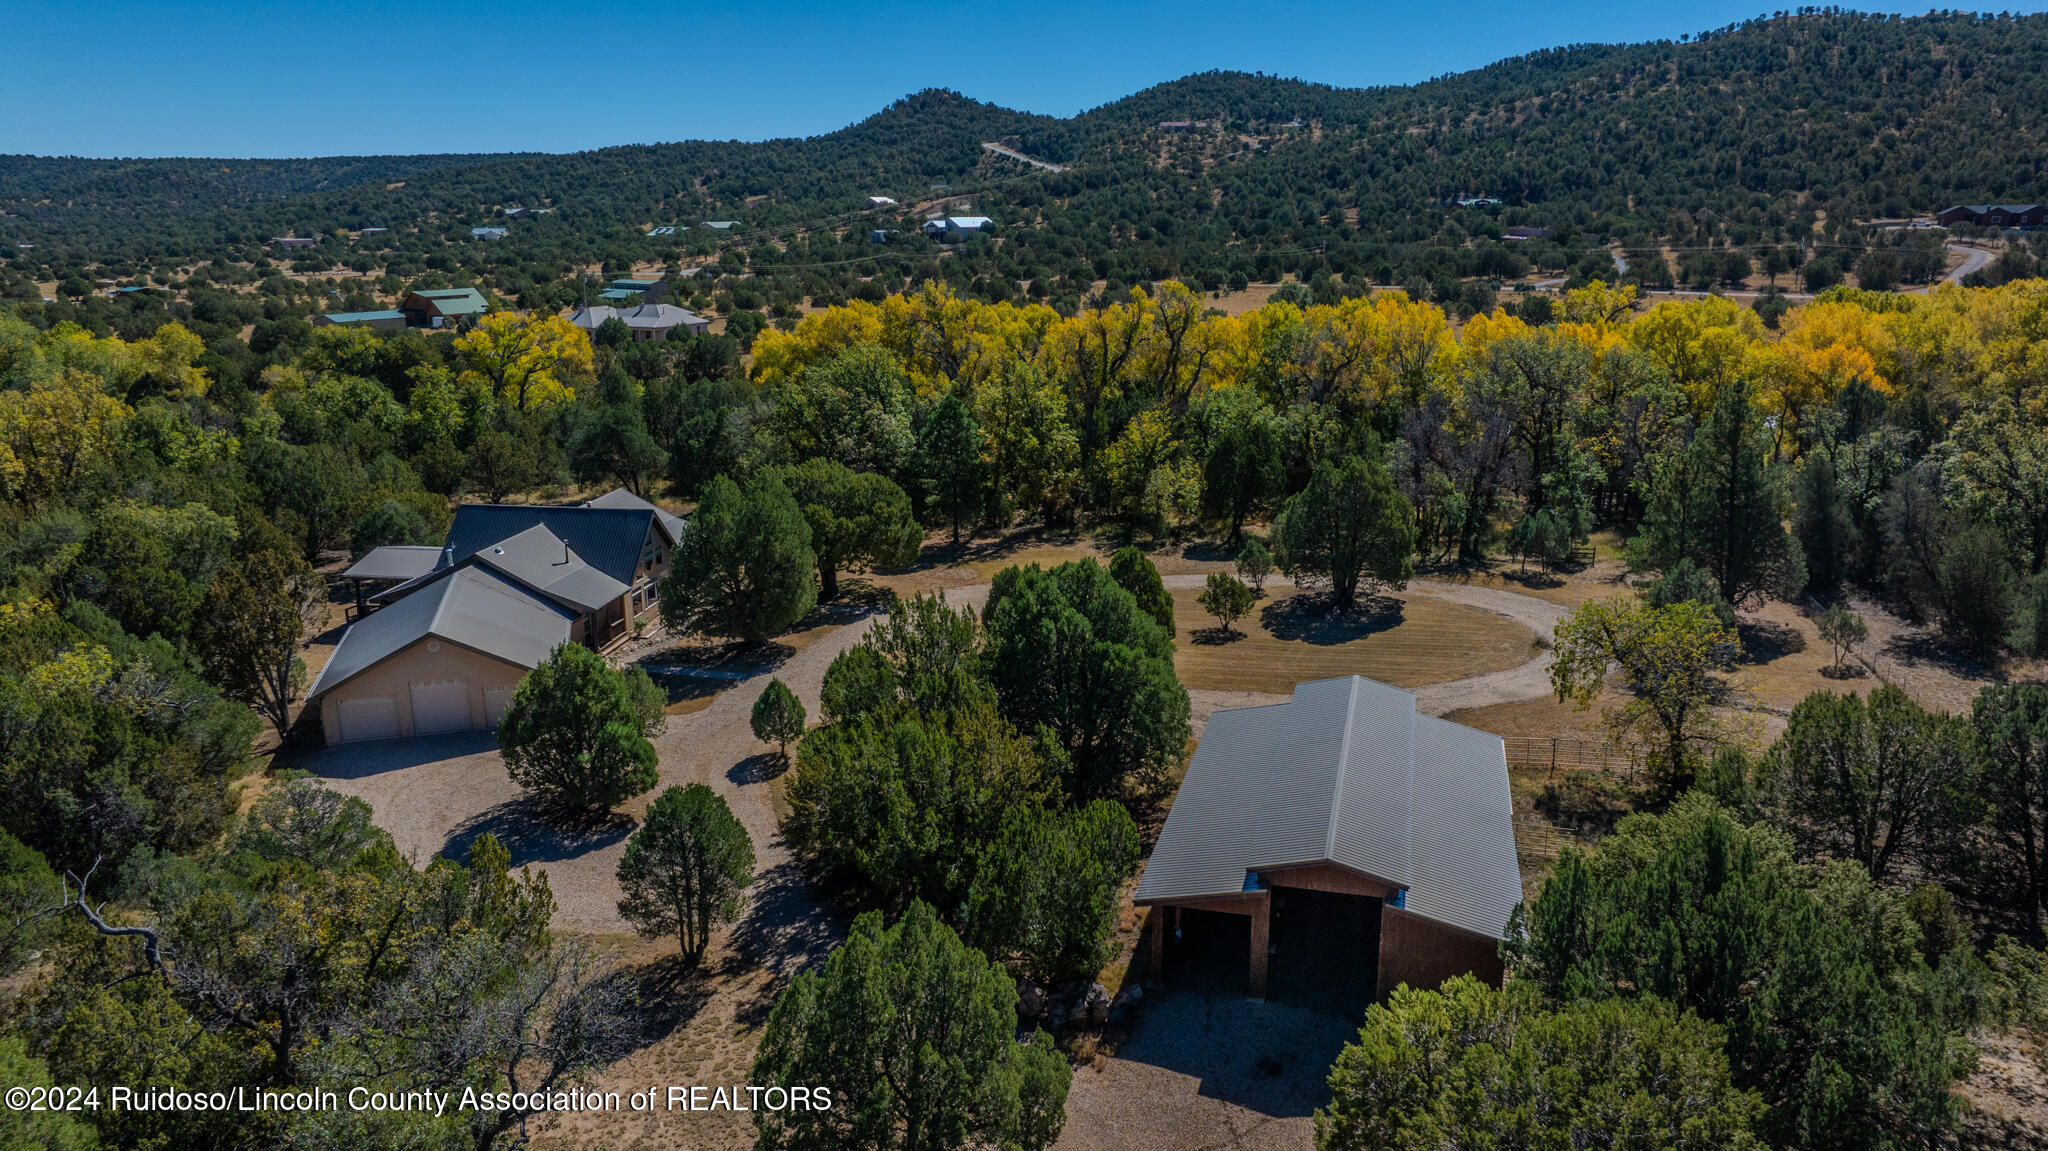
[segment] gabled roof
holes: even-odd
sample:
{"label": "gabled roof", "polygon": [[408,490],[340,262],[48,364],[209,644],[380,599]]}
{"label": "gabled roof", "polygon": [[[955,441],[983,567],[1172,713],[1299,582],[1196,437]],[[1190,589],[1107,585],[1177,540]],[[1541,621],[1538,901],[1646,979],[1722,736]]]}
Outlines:
{"label": "gabled roof", "polygon": [[567,546],[587,565],[627,586],[631,584],[639,562],[642,545],[656,514],[652,508],[601,508],[584,506],[467,504],[459,505],[445,541],[454,564],[539,524]]}
{"label": "gabled roof", "polygon": [[518,587],[489,570],[467,567],[450,571],[412,595],[357,621],[348,629],[308,696],[313,700],[425,638],[436,637],[528,669],[539,665],[556,646],[569,640],[572,614]]}
{"label": "gabled roof", "polygon": [[617,315],[629,328],[642,329],[668,329],[683,325],[703,322],[697,315],[679,306],[665,303],[640,304],[634,308],[620,310]]}
{"label": "gabled roof", "polygon": [[1488,938],[1499,938],[1522,894],[1504,752],[1499,737],[1415,713],[1413,693],[1354,676],[1298,685],[1288,704],[1215,712],[1207,727],[1135,895],[1140,902],[1210,898],[1243,893],[1249,872],[1327,862],[1406,890],[1405,910]]}
{"label": "gabled roof", "polygon": [[402,321],[405,317],[401,310],[382,310],[334,313],[323,314],[323,318],[336,324],[382,321]]}
{"label": "gabled roof", "polygon": [[588,501],[586,506],[594,508],[642,508],[652,510],[668,530],[669,538],[673,544],[681,541],[684,525],[684,519],[634,494],[626,488],[621,487]]}
{"label": "gabled roof", "polygon": [[626,594],[629,585],[589,566],[572,548],[543,525],[537,524],[474,553],[474,562],[487,566],[554,600],[585,612],[595,612]]}
{"label": "gabled roof", "polygon": [[483,313],[487,308],[487,302],[479,291],[473,288],[413,290],[408,298],[417,297],[431,303],[442,316],[456,316]]}
{"label": "gabled roof", "polygon": [[961,229],[977,229],[991,224],[992,220],[985,216],[953,216],[947,218],[946,222],[949,227]]}
{"label": "gabled roof", "polygon": [[387,545],[374,548],[341,574],[343,579],[410,580],[433,570],[441,555],[441,548],[433,546]]}

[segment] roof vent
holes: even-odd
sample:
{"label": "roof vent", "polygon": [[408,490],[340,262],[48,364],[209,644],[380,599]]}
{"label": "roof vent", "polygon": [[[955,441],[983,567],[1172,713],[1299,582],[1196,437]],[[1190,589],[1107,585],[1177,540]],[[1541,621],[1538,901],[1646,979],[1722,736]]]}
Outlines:
{"label": "roof vent", "polygon": [[492,549],[493,554],[497,555],[501,555],[505,554],[502,546],[496,546],[494,545]]}

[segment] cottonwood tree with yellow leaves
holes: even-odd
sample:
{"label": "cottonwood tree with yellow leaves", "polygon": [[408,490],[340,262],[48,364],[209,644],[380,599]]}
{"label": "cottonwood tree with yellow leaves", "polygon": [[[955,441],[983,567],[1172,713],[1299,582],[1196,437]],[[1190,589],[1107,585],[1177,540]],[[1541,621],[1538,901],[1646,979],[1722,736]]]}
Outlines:
{"label": "cottonwood tree with yellow leaves", "polygon": [[579,389],[595,381],[593,350],[588,336],[567,319],[559,316],[534,316],[513,312],[495,312],[484,315],[473,328],[456,339],[455,347],[465,367],[459,380],[484,382],[505,403],[522,412],[547,409],[575,400]]}

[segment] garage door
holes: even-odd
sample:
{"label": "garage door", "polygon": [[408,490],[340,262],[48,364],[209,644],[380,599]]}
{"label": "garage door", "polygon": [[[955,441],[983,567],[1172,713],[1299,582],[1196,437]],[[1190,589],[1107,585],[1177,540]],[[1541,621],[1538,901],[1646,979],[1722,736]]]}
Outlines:
{"label": "garage door", "polygon": [[347,742],[395,738],[400,732],[396,697],[367,697],[363,698],[344,698],[339,703],[339,742]]}
{"label": "garage door", "polygon": [[488,727],[495,728],[501,724],[514,690],[513,686],[486,686],[484,694]]}
{"label": "garage door", "polygon": [[410,686],[415,734],[421,735],[469,729],[472,725],[468,685],[463,682],[445,682],[432,684],[417,683]]}

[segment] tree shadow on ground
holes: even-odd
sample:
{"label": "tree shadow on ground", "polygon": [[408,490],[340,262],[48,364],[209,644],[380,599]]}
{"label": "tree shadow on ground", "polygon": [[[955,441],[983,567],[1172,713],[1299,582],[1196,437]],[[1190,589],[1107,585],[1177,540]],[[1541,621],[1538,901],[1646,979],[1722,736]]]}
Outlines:
{"label": "tree shadow on ground", "polygon": [[1247,633],[1237,629],[1226,630],[1220,627],[1208,627],[1210,628],[1190,629],[1189,640],[1192,644],[1208,646],[1223,645],[1240,641],[1247,638]]}
{"label": "tree shadow on ground", "polygon": [[1930,666],[1961,678],[1979,680],[1997,678],[1997,668],[1982,657],[1952,645],[1932,631],[1901,632],[1888,639],[1879,650],[1883,656],[1908,666]]}
{"label": "tree shadow on ground", "polygon": [[1179,553],[1181,558],[1195,562],[1227,562],[1235,559],[1243,545],[1232,547],[1226,541],[1208,540],[1200,540],[1184,546]]}
{"label": "tree shadow on ground", "polygon": [[739,1004],[734,1019],[742,1026],[751,1027],[764,1023],[777,993],[792,975],[821,961],[844,935],[844,926],[831,908],[821,903],[799,864],[786,860],[762,871],[749,891],[749,906],[732,932],[725,949],[724,969],[734,974],[764,968],[772,974],[755,1000]]}
{"label": "tree shadow on ground", "polygon": [[1358,1022],[1354,1015],[1244,999],[1241,995],[1209,995],[1186,990],[1149,991],[1130,1022],[1128,1036],[1117,1048],[1116,1059],[1161,1068],[1198,1080],[1196,1092],[1274,1118],[1305,1117],[1329,1102],[1328,1072],[1346,1043],[1357,1036]]}
{"label": "tree shadow on ground", "polygon": [[713,997],[713,975],[702,965],[690,966],[680,953],[665,956],[630,970],[639,1001],[638,1017],[641,1023],[641,1040],[644,1045],[658,1042],[689,1023]]}
{"label": "tree shadow on ground", "polygon": [[496,733],[488,730],[467,731],[320,747],[312,733],[319,730],[317,710],[309,708],[293,729],[295,755],[290,765],[328,779],[359,779],[434,762],[489,752],[497,748]]}
{"label": "tree shadow on ground", "polygon": [[1555,571],[1531,570],[1501,571],[1497,573],[1506,581],[1533,590],[1543,590],[1559,588],[1565,586],[1566,580]]}
{"label": "tree shadow on ground", "polygon": [[1329,593],[1298,593],[1268,604],[1260,613],[1260,622],[1275,639],[1322,645],[1340,645],[1391,629],[1403,622],[1403,601],[1385,596],[1360,598],[1350,611],[1336,611]]}
{"label": "tree shadow on ground", "polygon": [[487,833],[496,836],[509,852],[512,866],[563,861],[609,847],[629,836],[637,822],[627,815],[609,812],[599,814],[565,811],[528,795],[486,809],[454,828],[437,854],[465,860],[474,841]]}
{"label": "tree shadow on ground", "polygon": [[665,670],[649,672],[650,677],[665,693],[667,706],[671,706],[712,696],[731,686],[734,681],[724,679]]}
{"label": "tree shadow on ground", "polygon": [[925,547],[918,562],[899,571],[909,572],[1003,560],[1029,548],[1038,547],[1086,546],[1091,542],[1088,537],[1072,533],[1048,532],[1041,527],[980,541],[968,537],[955,542],[948,538],[945,542]]}
{"label": "tree shadow on ground", "polygon": [[1805,635],[1792,625],[1759,620],[1738,620],[1737,629],[1743,651],[1743,662],[1754,664],[1769,663],[1785,656],[1804,651],[1807,645]]}
{"label": "tree shadow on ground", "polygon": [[650,654],[635,664],[653,676],[677,676],[736,682],[777,669],[797,652],[793,646],[776,642],[734,641],[720,644],[683,644]]}
{"label": "tree shadow on ground", "polygon": [[1868,673],[1864,667],[1855,662],[1845,659],[1843,663],[1839,666],[1831,664],[1820,669],[1820,674],[1826,678],[1838,680],[1851,680],[1865,677]]}
{"label": "tree shadow on ground", "polygon": [[739,761],[728,770],[727,777],[730,782],[742,786],[768,782],[781,775],[789,768],[779,752],[761,752],[747,757]]}

